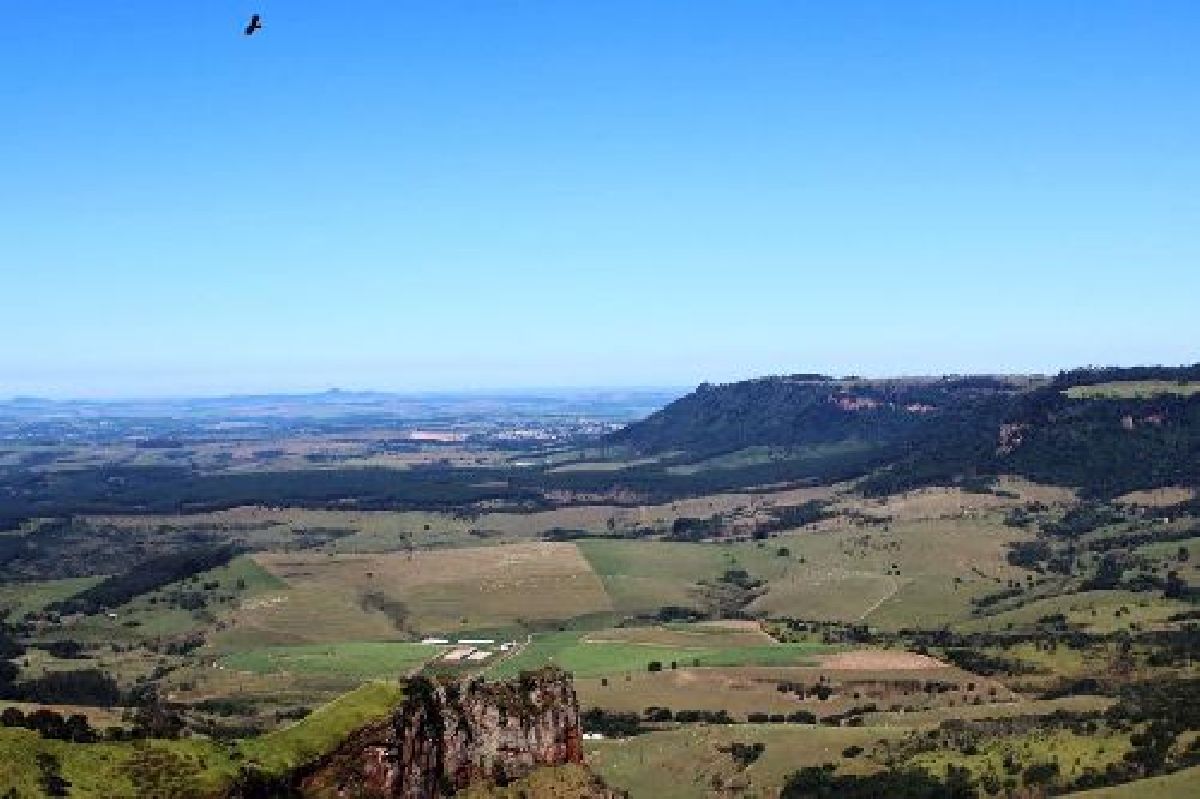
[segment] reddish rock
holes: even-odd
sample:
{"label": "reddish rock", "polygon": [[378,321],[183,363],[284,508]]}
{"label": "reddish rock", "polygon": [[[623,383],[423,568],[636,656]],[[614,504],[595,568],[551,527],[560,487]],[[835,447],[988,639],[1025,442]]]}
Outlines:
{"label": "reddish rock", "polygon": [[389,799],[436,799],[478,783],[504,784],[518,780],[538,768],[584,762],[578,704],[571,677],[562,671],[547,669],[502,682],[443,682],[422,678],[409,680],[404,704],[391,719],[363,729],[297,780],[302,794]]}

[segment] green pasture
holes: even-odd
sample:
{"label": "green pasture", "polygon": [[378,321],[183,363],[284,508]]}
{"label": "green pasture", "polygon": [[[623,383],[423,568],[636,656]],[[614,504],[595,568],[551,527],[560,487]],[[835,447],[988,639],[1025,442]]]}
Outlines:
{"label": "green pasture", "polygon": [[650,662],[660,662],[666,670],[673,661],[680,667],[785,666],[814,665],[814,656],[833,650],[829,646],[818,644],[788,644],[737,646],[671,646],[636,643],[590,642],[584,632],[561,632],[537,636],[517,654],[498,663],[486,672],[489,678],[503,678],[547,665],[555,665],[581,678],[607,676],[646,671]]}
{"label": "green pasture", "polygon": [[8,583],[0,587],[0,608],[8,611],[16,618],[43,610],[49,604],[66,599],[102,581],[105,576],[90,576],[92,577],[69,578],[30,582],[20,582]]}

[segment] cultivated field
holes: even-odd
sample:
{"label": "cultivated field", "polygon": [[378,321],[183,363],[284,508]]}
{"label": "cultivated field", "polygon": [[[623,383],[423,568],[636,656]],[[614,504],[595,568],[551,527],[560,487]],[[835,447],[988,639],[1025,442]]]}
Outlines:
{"label": "cultivated field", "polygon": [[1067,390],[1067,395],[1074,399],[1116,399],[1145,398],[1165,394],[1174,394],[1188,396],[1200,392],[1200,382],[1179,382],[1156,380],[1144,381],[1118,381],[1073,387]]}
{"label": "cultivated field", "polygon": [[828,647],[817,644],[773,644],[739,645],[691,643],[680,645],[620,641],[613,638],[611,630],[593,633],[571,632],[548,633],[537,636],[515,656],[504,660],[487,671],[490,677],[512,676],[522,670],[551,664],[572,672],[578,677],[604,677],[646,672],[652,663],[658,662],[664,670],[670,670],[673,663],[678,667],[710,667],[752,665],[802,665],[814,663],[815,655],[828,651]]}
{"label": "cultivated field", "polygon": [[612,611],[612,606],[600,582],[572,544],[530,543],[498,546],[369,555],[262,554],[255,560],[288,586],[277,594],[246,605],[236,614],[232,627],[217,640],[226,648],[241,648],[251,642],[280,644],[376,640],[404,640],[415,635],[452,634],[467,630],[510,628],[525,622],[547,622]]}
{"label": "cultivated field", "polygon": [[228,655],[220,660],[220,667],[259,674],[309,675],[342,676],[354,679],[395,679],[417,670],[426,663],[446,651],[448,647],[407,643],[363,642],[362,643],[320,644],[261,648]]}

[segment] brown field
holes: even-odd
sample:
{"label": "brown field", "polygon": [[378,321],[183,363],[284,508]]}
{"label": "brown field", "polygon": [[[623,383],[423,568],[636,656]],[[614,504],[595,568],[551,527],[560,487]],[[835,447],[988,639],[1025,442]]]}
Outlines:
{"label": "brown field", "polygon": [[1005,477],[998,480],[997,489],[1016,494],[1018,498],[987,494],[966,492],[956,488],[936,487],[919,489],[876,499],[844,498],[836,505],[840,509],[850,511],[857,510],[873,516],[887,516],[898,522],[945,519],[978,516],[1005,510],[1033,501],[1049,504],[1071,504],[1076,499],[1074,490],[1037,484],[1017,478]]}
{"label": "brown field", "polygon": [[840,671],[879,671],[902,670],[920,670],[949,668],[947,664],[930,656],[899,650],[856,650],[836,653],[822,657],[821,668]]}
{"label": "brown field", "polygon": [[1130,492],[1117,498],[1118,503],[1150,508],[1158,508],[1169,507],[1193,500],[1196,496],[1196,492],[1193,488],[1179,487],[1167,487],[1157,489],[1143,490]]}
{"label": "brown field", "polygon": [[67,716],[79,714],[85,716],[93,727],[102,728],[122,725],[122,710],[118,708],[106,708],[93,706],[53,704],[49,705],[11,701],[0,702],[0,712],[7,708],[12,707],[16,708],[27,714],[40,710],[49,710]]}
{"label": "brown field", "polygon": [[[875,704],[883,716],[894,705],[925,710],[992,706],[997,702],[1011,702],[1019,698],[1000,683],[906,652],[867,651],[846,653],[853,656],[838,661],[834,655],[825,657],[826,664],[819,667],[748,667],[688,668],[655,672],[636,672],[620,678],[576,680],[581,705],[601,707],[607,710],[639,713],[651,705],[673,709],[725,710],[743,721],[748,713],[788,713],[802,709],[823,716],[844,712],[868,704]],[[835,690],[826,700],[780,692],[777,687],[781,681],[814,686],[823,680]],[[960,690],[928,695],[919,687],[930,681],[959,684]],[[977,696],[982,705],[973,706]]]}
{"label": "brown field", "polygon": [[740,673],[738,669],[715,669],[701,668],[632,673],[627,681],[623,678],[609,678],[607,687],[599,678],[576,679],[576,687],[581,707],[600,707],[610,711],[642,713],[649,706],[669,707],[674,710],[693,709],[714,711],[723,709],[739,720],[744,720],[748,712],[787,713],[806,707],[793,696],[776,691],[773,683]]}
{"label": "brown field", "polygon": [[[222,633],[226,647],[236,642],[264,644],[325,642],[359,640],[401,640],[414,634],[453,633],[462,630],[512,625],[520,620],[553,620],[612,610],[612,605],[600,582],[573,544],[524,543],[503,546],[423,551],[369,555],[259,554],[255,560],[289,587],[249,603],[237,612],[231,630]],[[362,608],[362,596],[371,591],[404,605],[408,616],[399,627],[384,613]]]}

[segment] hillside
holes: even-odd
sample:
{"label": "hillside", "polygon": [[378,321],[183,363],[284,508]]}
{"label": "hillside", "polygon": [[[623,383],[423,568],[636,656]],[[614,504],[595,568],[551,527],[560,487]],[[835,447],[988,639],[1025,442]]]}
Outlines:
{"label": "hillside", "polygon": [[1105,495],[1169,485],[1195,485],[1200,478],[1200,395],[1195,392],[1200,366],[1073,370],[1049,380],[1031,377],[956,377],[883,380],[830,379],[807,375],[764,378],[716,386],[705,384],[654,414],[613,434],[608,442],[642,455],[669,454],[676,461],[700,462],[755,448],[772,448],[775,461],[823,459],[845,465],[848,451],[857,454],[868,492],[879,493],[1007,473]]}
{"label": "hillside", "polygon": [[714,454],[755,446],[808,447],[853,441],[877,447],[903,443],[942,417],[1013,394],[1030,383],[1029,379],[985,377],[881,380],[829,379],[801,375],[768,377],[721,385],[705,384],[652,415],[613,434],[611,441],[645,452],[683,450],[696,455]]}

